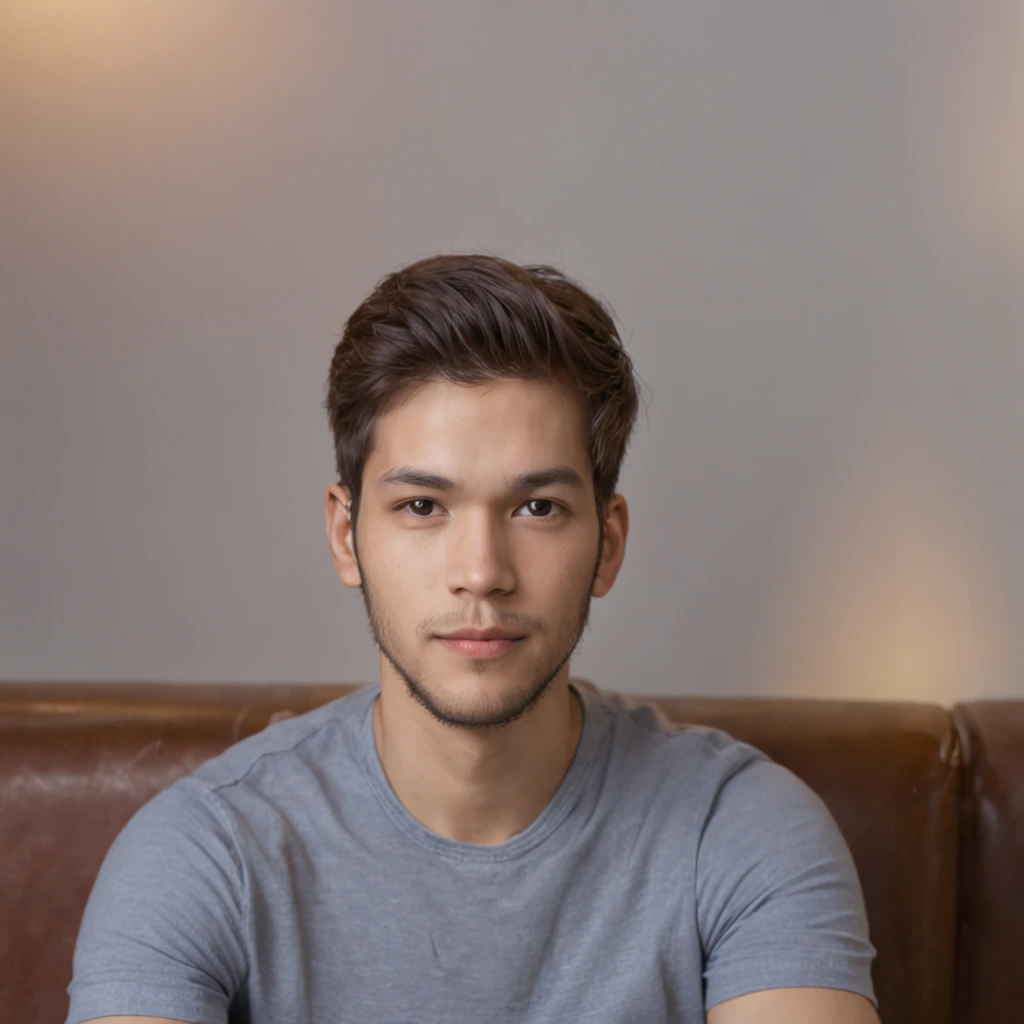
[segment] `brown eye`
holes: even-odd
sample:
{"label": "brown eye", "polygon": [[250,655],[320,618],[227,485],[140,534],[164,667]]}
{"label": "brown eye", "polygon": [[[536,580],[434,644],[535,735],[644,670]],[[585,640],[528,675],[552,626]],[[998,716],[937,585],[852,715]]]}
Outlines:
{"label": "brown eye", "polygon": [[413,499],[407,503],[407,506],[414,515],[421,518],[428,517],[435,503],[428,499]]}
{"label": "brown eye", "polygon": [[525,503],[532,513],[532,517],[539,518],[549,517],[554,505],[552,501],[547,499],[533,499]]}

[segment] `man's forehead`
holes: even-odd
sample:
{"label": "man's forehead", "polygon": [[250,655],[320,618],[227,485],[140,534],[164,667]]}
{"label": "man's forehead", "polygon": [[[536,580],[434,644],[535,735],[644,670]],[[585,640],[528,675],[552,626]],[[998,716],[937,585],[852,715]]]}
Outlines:
{"label": "man's forehead", "polygon": [[[473,388],[439,385],[424,402],[419,393],[380,422],[366,465],[364,483],[385,498],[401,490],[420,489],[446,493],[506,495],[528,493],[543,488],[560,488],[570,491],[585,490],[591,471],[583,421],[575,404],[551,386],[519,387],[500,381]],[[481,415],[476,411],[489,406]]]}
{"label": "man's forehead", "polygon": [[426,384],[394,406],[376,422],[371,459],[378,475],[396,466],[405,464],[426,468],[430,463],[439,472],[470,471],[476,463],[475,476],[486,469],[498,469],[506,475],[557,464],[590,465],[585,423],[580,404],[558,387],[547,382],[503,380],[477,385],[463,385],[441,382]]}

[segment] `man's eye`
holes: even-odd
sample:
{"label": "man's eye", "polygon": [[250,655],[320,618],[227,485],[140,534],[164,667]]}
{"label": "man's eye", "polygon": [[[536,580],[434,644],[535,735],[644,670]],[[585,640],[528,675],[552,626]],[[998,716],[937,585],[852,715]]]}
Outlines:
{"label": "man's eye", "polygon": [[[530,510],[527,518],[544,519],[554,518],[561,514],[561,508],[552,499],[531,499],[519,507]],[[431,518],[431,514],[437,503],[430,499],[420,498],[407,500],[397,507],[397,511],[408,510],[413,517],[422,519]]]}
{"label": "man's eye", "polygon": [[427,518],[435,503],[429,499],[418,498],[412,499],[402,504],[398,509],[408,508],[416,518]]}
{"label": "man's eye", "polygon": [[549,499],[531,499],[521,507],[530,509],[531,513],[530,518],[553,518],[559,514],[560,510],[556,503]]}

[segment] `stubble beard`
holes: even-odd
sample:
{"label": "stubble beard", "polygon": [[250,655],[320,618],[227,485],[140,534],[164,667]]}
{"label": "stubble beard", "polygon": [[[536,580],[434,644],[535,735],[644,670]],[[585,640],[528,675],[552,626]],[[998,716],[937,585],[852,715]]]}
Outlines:
{"label": "stubble beard", "polygon": [[374,598],[364,568],[360,566],[362,584],[361,588],[372,638],[398,676],[402,678],[410,695],[438,722],[453,727],[482,729],[506,726],[522,718],[541,698],[576,649],[588,625],[593,584],[599,569],[604,537],[603,527],[599,532],[598,551],[587,588],[576,604],[576,614],[559,635],[552,658],[537,670],[529,686],[511,691],[499,706],[476,712],[458,708],[447,702],[404,665],[398,655],[385,611]]}

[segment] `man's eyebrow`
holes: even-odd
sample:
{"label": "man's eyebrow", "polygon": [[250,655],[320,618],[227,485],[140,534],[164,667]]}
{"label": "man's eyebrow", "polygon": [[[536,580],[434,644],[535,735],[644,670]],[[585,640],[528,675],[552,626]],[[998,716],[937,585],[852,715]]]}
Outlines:
{"label": "man's eyebrow", "polygon": [[383,474],[377,481],[378,487],[393,485],[406,485],[444,491],[451,491],[457,486],[454,482],[444,476],[409,466],[398,466]]}
{"label": "man's eyebrow", "polygon": [[[506,479],[506,490],[511,493],[534,490],[549,486],[560,485],[580,489],[584,489],[584,482],[579,473],[570,466],[561,465],[528,472]],[[399,466],[390,470],[380,477],[377,482],[378,487],[399,485],[419,487],[441,491],[451,491],[457,489],[457,484],[445,476],[409,466]]]}
{"label": "man's eyebrow", "polygon": [[507,489],[512,492],[533,490],[556,485],[561,485],[579,489],[584,489],[584,481],[576,470],[568,466],[561,465],[524,473],[507,479],[506,484]]}

